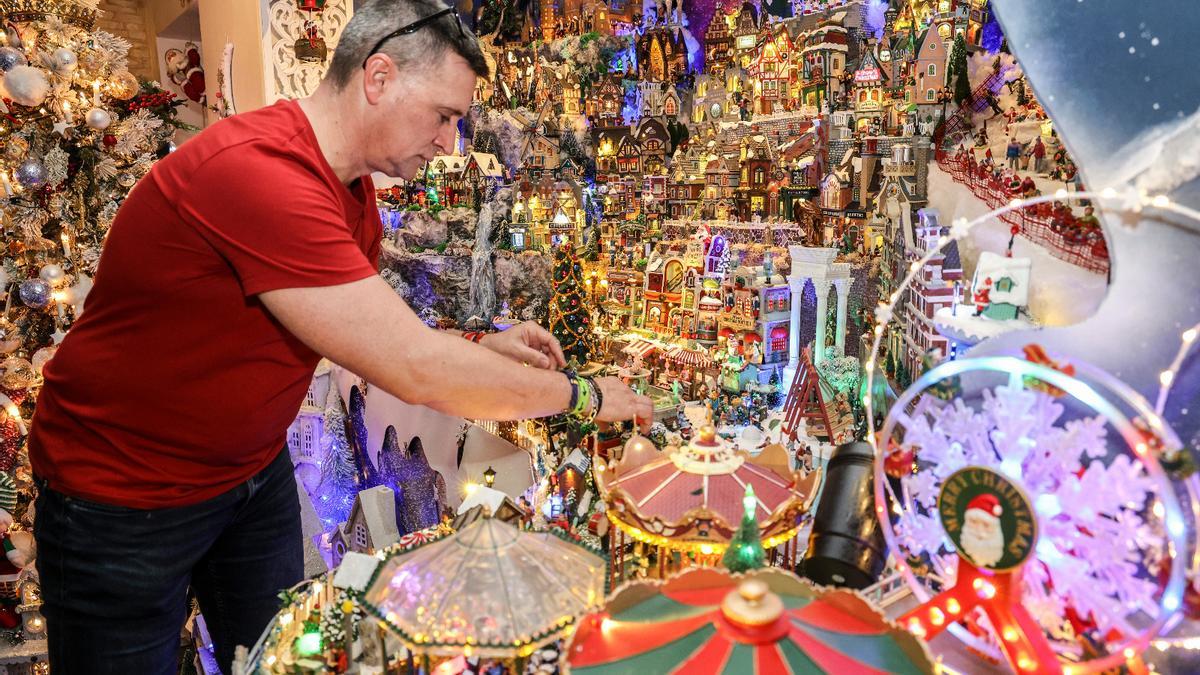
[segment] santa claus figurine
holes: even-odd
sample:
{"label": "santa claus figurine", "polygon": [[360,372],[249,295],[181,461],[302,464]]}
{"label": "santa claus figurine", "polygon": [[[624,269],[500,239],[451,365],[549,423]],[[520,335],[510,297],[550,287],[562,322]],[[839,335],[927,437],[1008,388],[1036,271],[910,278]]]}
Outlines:
{"label": "santa claus figurine", "polygon": [[174,48],[167,50],[164,55],[168,78],[183,91],[184,95],[190,100],[199,103],[203,102],[206,88],[204,71],[201,65],[201,57],[199,47],[189,41],[182,50]]}
{"label": "santa claus figurine", "polygon": [[960,536],[960,551],[975,565],[986,567],[994,566],[1004,555],[1004,540],[1000,517],[1003,511],[997,495],[986,493],[975,497],[968,503]]}
{"label": "santa claus figurine", "polygon": [[976,289],[973,294],[973,299],[976,306],[976,316],[981,315],[986,308],[990,305],[990,292],[993,283],[991,277],[986,277],[980,287]]}
{"label": "santa claus figurine", "polygon": [[4,556],[0,558],[0,628],[13,629],[21,623],[21,618],[15,609],[18,604],[17,588],[22,570],[33,561],[36,547],[31,533],[24,531],[8,531],[14,520],[7,510],[0,508],[0,542],[3,546]]}

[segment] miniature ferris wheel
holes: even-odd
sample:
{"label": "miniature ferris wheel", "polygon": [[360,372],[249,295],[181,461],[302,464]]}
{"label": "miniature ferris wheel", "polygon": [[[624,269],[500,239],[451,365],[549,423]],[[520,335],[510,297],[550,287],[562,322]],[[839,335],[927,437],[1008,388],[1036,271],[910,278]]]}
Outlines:
{"label": "miniature ferris wheel", "polygon": [[[872,404],[866,407],[876,449],[875,494],[877,515],[899,570],[921,605],[900,619],[912,633],[928,638],[947,630],[977,653],[1007,662],[1018,672],[1096,672],[1137,663],[1152,639],[1171,631],[1182,620],[1181,606],[1194,600],[1189,584],[1200,568],[1196,525],[1200,520],[1200,479],[1186,468],[1188,454],[1173,431],[1141,395],[1112,375],[1083,363],[1058,364],[1030,344],[1025,356],[984,356],[945,362],[924,373],[891,405],[881,426],[876,428]],[[922,261],[918,261],[888,302],[877,310],[876,338],[867,370],[869,391],[883,326]],[[962,221],[937,242],[937,249],[965,235],[973,223]],[[976,223],[1022,204],[1016,203],[981,217]]]}
{"label": "miniature ferris wheel", "polygon": [[[984,357],[945,363],[929,371],[898,399],[883,424],[880,439],[888,448],[878,457],[875,487],[877,512],[903,575],[922,603],[956,586],[964,572],[974,575],[968,594],[992,596],[1001,579],[1013,579],[1012,599],[1032,621],[1023,630],[1040,632],[1065,671],[1082,672],[1114,667],[1141,653],[1180,609],[1188,565],[1181,563],[1193,549],[1183,505],[1158,457],[1163,443],[1177,446],[1177,440],[1141,398],[1115,379],[1083,366],[1076,377],[1015,357]],[[962,608],[962,625],[949,628],[972,649],[998,658],[1020,627],[984,612],[967,612],[967,603],[950,595],[938,610],[914,615],[909,630],[927,634],[958,619],[949,609]],[[1030,647],[1025,654],[1004,654],[1020,669],[1046,671],[1048,664]]]}

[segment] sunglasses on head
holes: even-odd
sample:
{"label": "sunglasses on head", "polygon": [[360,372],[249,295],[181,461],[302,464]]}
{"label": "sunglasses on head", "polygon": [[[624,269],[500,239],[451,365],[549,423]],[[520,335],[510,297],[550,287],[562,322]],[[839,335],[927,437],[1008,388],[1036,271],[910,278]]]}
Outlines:
{"label": "sunglasses on head", "polygon": [[442,17],[448,15],[452,16],[458,29],[460,38],[465,38],[465,33],[460,18],[453,8],[447,8],[408,24],[386,35],[379,40],[368,53],[364,59],[362,66],[365,70],[366,63],[370,56],[378,53],[383,44],[393,38],[414,33],[423,27],[432,23]]}

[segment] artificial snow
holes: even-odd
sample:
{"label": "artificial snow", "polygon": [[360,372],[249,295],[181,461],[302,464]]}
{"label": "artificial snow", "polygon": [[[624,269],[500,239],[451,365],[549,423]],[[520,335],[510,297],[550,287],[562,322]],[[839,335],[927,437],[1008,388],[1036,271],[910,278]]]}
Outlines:
{"label": "artificial snow", "polygon": [[[1106,278],[1056,258],[1043,248],[1018,235],[1013,246],[1014,256],[1031,259],[1031,271],[1028,311],[1033,320],[1044,326],[1064,326],[1078,323],[1093,315],[1108,290]],[[930,206],[938,209],[944,222],[952,222],[958,218],[975,219],[991,210],[965,186],[956,182],[932,162],[928,172]],[[1010,226],[996,217],[976,226],[958,244],[965,275],[973,275],[980,255],[983,251],[1003,252],[1011,235]]]}
{"label": "artificial snow", "polygon": [[953,308],[945,307],[938,309],[934,317],[934,323],[939,333],[962,344],[973,345],[985,339],[998,336],[1012,331],[1034,329],[1037,325],[1023,318],[1008,320],[995,320],[976,315],[976,306],[960,304]]}

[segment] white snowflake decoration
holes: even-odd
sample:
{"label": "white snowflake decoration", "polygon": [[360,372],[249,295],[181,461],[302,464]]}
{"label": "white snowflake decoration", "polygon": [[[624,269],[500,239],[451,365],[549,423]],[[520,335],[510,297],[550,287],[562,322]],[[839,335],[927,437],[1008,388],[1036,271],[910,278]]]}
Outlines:
{"label": "white snowflake decoration", "polygon": [[1022,486],[1035,504],[1040,535],[1035,558],[1024,566],[1024,604],[1052,638],[1068,640],[1072,630],[1062,617],[1069,606],[1081,617],[1092,617],[1102,632],[1114,627],[1128,633],[1123,618],[1139,611],[1157,615],[1159,587],[1148,573],[1157,570],[1163,554],[1160,518],[1149,522],[1144,518],[1152,505],[1154,484],[1142,465],[1123,453],[1110,458],[1107,423],[1101,416],[1059,422],[1065,407],[1046,392],[1001,385],[984,393],[980,410],[973,410],[960,399],[948,404],[930,395],[922,396],[910,415],[903,418],[904,445],[916,449],[920,471],[902,478],[903,500],[909,506],[894,523],[898,537],[908,553],[929,552],[939,581],[953,584],[955,555],[935,510],[943,479],[966,465],[995,467]]}

